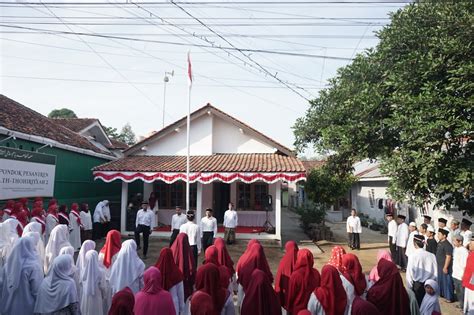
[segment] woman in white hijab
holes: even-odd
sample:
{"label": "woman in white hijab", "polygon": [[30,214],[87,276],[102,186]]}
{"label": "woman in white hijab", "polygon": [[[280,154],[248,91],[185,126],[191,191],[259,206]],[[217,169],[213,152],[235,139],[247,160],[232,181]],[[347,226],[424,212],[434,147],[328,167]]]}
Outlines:
{"label": "woman in white hijab", "polygon": [[117,259],[113,265],[110,275],[110,285],[112,293],[113,294],[128,286],[133,292],[135,295],[143,286],[143,276],[145,265],[141,259],[137,256],[137,246],[134,240],[127,240],[122,243],[122,247],[117,255]]}
{"label": "woman in white hijab", "polygon": [[425,282],[425,290],[426,292],[420,306],[420,315],[431,315],[437,313],[441,314],[441,311],[439,301],[439,288],[437,282],[430,279]]}
{"label": "woman in white hijab", "polygon": [[18,235],[17,230],[18,221],[14,219],[9,218],[2,223],[0,223],[0,268],[2,268],[6,262],[7,259],[11,252],[16,240],[18,239]]}
{"label": "woman in white hijab", "polygon": [[78,288],[78,294],[79,300],[81,300],[82,292],[80,276],[85,267],[86,263],[86,253],[91,250],[95,250],[96,244],[94,241],[90,240],[85,240],[82,245],[77,258],[74,278],[76,282],[78,285],[77,290]]}
{"label": "woman in white hijab", "polygon": [[107,314],[108,310],[105,310],[103,300],[105,297],[106,285],[105,272],[104,268],[100,266],[98,259],[98,253],[94,250],[89,250],[85,256],[85,266],[81,273],[80,279],[82,290],[82,296],[80,299],[80,308],[82,315],[100,315]]}
{"label": "woman in white hijab", "polygon": [[34,242],[33,242],[35,258],[36,256],[38,264],[41,268],[42,273],[43,275],[43,270],[44,262],[40,257],[37,251],[37,248],[36,248],[38,244],[40,239],[41,239],[39,234],[36,232],[30,232],[24,233],[24,231],[22,234],[22,238],[29,237],[33,238]]}
{"label": "woman in white hijab", "polygon": [[45,258],[44,271],[46,275],[54,259],[58,256],[60,251],[62,247],[71,246],[69,242],[69,230],[67,226],[61,224],[54,227],[52,231],[45,249]]}
{"label": "woman in white hijab", "polygon": [[42,265],[44,264],[45,252],[45,246],[43,241],[41,237],[42,233],[42,227],[40,223],[36,222],[31,222],[27,224],[23,230],[22,236],[24,236],[28,233],[30,232],[34,232],[38,233],[40,237],[37,244],[36,245],[36,250]]}
{"label": "woman in white hijab", "polygon": [[33,237],[26,236],[19,239],[16,243],[10,255],[7,260],[3,271],[2,282],[0,290],[2,301],[0,304],[0,314],[32,314],[34,309],[38,291],[43,279],[43,272],[42,267],[38,264]]}
{"label": "woman in white hijab", "polygon": [[56,257],[51,265],[51,271],[41,284],[38,294],[34,310],[34,314],[40,314],[45,315],[49,314],[60,315],[79,315],[80,313],[76,287],[75,283],[71,276],[72,274],[71,267],[73,264],[73,258],[69,255],[61,255]]}

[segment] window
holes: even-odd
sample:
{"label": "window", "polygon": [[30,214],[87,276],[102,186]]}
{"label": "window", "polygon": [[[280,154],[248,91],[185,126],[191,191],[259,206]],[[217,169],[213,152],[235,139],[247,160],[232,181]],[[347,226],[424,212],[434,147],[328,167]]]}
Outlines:
{"label": "window", "polygon": [[257,183],[255,184],[254,185],[254,210],[265,210],[265,207],[267,203],[268,189],[268,185],[263,183]]}
{"label": "window", "polygon": [[268,190],[268,184],[264,183],[254,183],[252,184],[238,183],[237,188],[237,208],[240,210],[264,210],[267,202]]}
{"label": "window", "polygon": [[173,208],[177,206],[179,206],[183,207],[183,200],[185,197],[185,183],[180,181],[172,184],[171,185],[171,207]]}
{"label": "window", "polygon": [[251,200],[250,196],[251,196],[250,192],[251,184],[239,183],[238,186],[238,195],[237,193],[238,201],[238,208],[241,209],[250,209],[250,200]]}
{"label": "window", "polygon": [[[160,209],[171,209],[180,206],[184,209],[186,206],[186,183],[183,181],[178,181],[172,184],[166,184],[163,180],[155,183],[154,191],[158,199]],[[197,184],[193,182],[190,186],[190,205],[191,209],[195,209],[197,202]]]}
{"label": "window", "polygon": [[156,182],[155,187],[155,194],[158,199],[158,203],[159,207],[165,209],[170,207],[169,198],[168,199],[170,188],[169,190],[170,186],[164,182],[160,181],[161,182]]}

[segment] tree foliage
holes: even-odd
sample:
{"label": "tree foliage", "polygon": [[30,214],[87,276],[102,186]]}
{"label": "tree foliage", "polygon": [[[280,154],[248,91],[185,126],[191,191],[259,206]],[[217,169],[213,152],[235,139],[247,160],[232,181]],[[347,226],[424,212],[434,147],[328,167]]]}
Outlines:
{"label": "tree foliage", "polygon": [[118,132],[117,128],[112,127],[108,127],[104,126],[104,130],[108,137],[113,139],[118,140],[120,136]]}
{"label": "tree foliage", "polygon": [[48,115],[49,118],[77,118],[77,115],[71,110],[67,108],[62,108],[60,109],[55,109],[51,111]]}
{"label": "tree foliage", "polygon": [[119,134],[117,128],[111,127],[104,127],[106,134],[111,138],[115,140],[120,141],[129,145],[134,145],[136,142],[136,136],[131,127],[129,123],[126,123],[122,128]]}
{"label": "tree foliage", "polygon": [[391,177],[389,192],[396,199],[407,199],[417,204],[433,202],[432,197],[439,203],[449,207],[454,205],[474,213],[473,175],[474,171],[473,147],[474,126],[473,122],[474,106],[474,6],[468,1],[427,1],[409,5],[391,15],[391,23],[376,34],[381,40],[376,47],[356,56],[351,64],[338,70],[337,76],[330,81],[330,87],[322,91],[317,99],[312,101],[305,117],[298,119],[294,127],[297,148],[301,150],[311,143],[320,151],[331,153],[330,163],[341,173],[349,173],[352,163],[367,158],[380,160],[384,174]]}

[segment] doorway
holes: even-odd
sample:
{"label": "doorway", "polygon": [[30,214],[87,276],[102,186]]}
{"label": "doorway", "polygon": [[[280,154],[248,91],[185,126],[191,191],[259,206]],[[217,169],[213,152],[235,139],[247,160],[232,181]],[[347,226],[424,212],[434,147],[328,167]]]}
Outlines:
{"label": "doorway", "polygon": [[227,210],[230,199],[230,184],[223,183],[219,182],[213,182],[213,212],[219,224],[222,224],[225,211]]}

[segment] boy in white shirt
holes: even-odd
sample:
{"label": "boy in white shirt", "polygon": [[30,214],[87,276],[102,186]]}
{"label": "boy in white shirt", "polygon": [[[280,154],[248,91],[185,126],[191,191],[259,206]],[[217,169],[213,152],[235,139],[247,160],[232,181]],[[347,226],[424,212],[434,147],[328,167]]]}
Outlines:
{"label": "boy in white shirt", "polygon": [[348,217],[346,224],[347,232],[349,235],[349,246],[351,249],[355,249],[360,250],[360,235],[362,231],[360,219],[357,215],[357,211],[353,208],[351,211],[351,216]]}
{"label": "boy in white shirt", "polygon": [[235,228],[237,227],[238,223],[238,217],[237,213],[234,209],[232,203],[229,203],[228,208],[229,209],[225,211],[224,218],[224,224],[225,231],[224,238],[225,242],[229,245],[235,243]]}
{"label": "boy in white shirt", "polygon": [[462,280],[464,273],[469,252],[464,246],[463,248],[463,243],[464,237],[457,233],[453,240],[454,249],[453,250],[453,270],[452,274],[453,282],[457,299],[459,303],[461,310],[464,305],[464,297],[465,291],[462,285]]}

